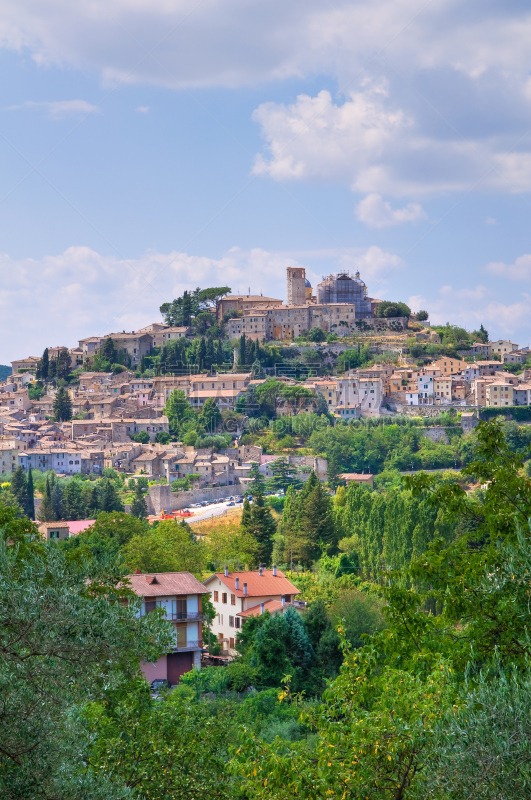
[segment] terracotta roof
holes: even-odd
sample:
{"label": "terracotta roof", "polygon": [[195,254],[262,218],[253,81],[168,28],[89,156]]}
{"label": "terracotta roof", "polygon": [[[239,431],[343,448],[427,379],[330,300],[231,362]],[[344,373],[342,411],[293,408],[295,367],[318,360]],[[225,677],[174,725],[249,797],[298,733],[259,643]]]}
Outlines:
{"label": "terracotta roof", "polygon": [[95,520],[94,519],[90,520],[86,520],[66,521],[69,529],[70,535],[77,535],[83,532],[92,525],[94,524]]}
{"label": "terracotta roof", "polygon": [[[257,616],[261,616],[261,604],[259,604],[239,613],[236,616],[245,618]],[[283,608],[281,601],[275,600],[269,600],[264,603],[264,611],[268,611],[273,614]]]}
{"label": "terracotta roof", "polygon": [[[243,584],[247,583],[247,596],[288,595],[300,594],[300,591],[284,575],[281,571],[277,569],[277,575],[273,576],[273,570],[263,570],[263,575],[259,576],[259,571],[239,572],[229,573],[228,577],[225,577],[224,573],[215,573],[205,581],[205,585],[214,578],[221,580],[224,585],[233,593],[239,597],[244,597]],[[239,583],[240,589],[236,591],[235,584],[236,578],[239,578]]]}
{"label": "terracotta roof", "polygon": [[126,576],[130,582],[132,590],[139,596],[165,596],[195,594],[208,594],[209,590],[189,572],[168,572],[166,573],[136,574]]}
{"label": "terracotta roof", "polygon": [[346,480],[360,481],[364,482],[372,480],[375,475],[371,474],[345,473],[341,473],[340,477]]}

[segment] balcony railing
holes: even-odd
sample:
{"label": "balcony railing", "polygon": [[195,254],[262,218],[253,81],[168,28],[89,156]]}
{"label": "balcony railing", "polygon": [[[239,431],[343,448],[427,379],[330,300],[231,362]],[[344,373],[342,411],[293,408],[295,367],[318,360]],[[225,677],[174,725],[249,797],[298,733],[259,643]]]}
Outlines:
{"label": "balcony railing", "polygon": [[201,649],[202,647],[202,640],[194,640],[192,641],[188,641],[185,643],[176,643],[173,648],[173,652]]}
{"label": "balcony railing", "polygon": [[203,613],[193,612],[179,612],[171,613],[166,612],[166,617],[172,621],[203,621],[204,617]]}

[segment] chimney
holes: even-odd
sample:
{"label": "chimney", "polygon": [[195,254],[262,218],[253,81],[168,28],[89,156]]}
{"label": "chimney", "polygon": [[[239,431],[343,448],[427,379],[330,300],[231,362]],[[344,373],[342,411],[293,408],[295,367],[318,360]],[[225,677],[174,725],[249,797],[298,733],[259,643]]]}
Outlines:
{"label": "chimney", "polygon": [[263,601],[260,605],[260,613],[263,614],[264,612],[264,605]]}
{"label": "chimney", "polygon": [[277,575],[277,565],[275,564],[273,564],[273,576],[276,577]]}
{"label": "chimney", "polygon": [[225,565],[224,572],[224,576],[226,577],[230,576],[229,575],[228,565]]}
{"label": "chimney", "polygon": [[141,572],[139,568],[136,568],[135,573],[136,574],[141,574]]}
{"label": "chimney", "polygon": [[285,600],[285,595],[282,595],[282,607],[286,606],[285,605],[286,599]]}
{"label": "chimney", "polygon": [[239,579],[238,575],[235,579],[235,588],[238,592],[239,590]]}
{"label": "chimney", "polygon": [[244,596],[247,596],[247,583],[244,583],[243,586],[243,590]]}
{"label": "chimney", "polygon": [[259,576],[262,577],[263,575],[263,570],[261,565],[260,564],[259,571]]}

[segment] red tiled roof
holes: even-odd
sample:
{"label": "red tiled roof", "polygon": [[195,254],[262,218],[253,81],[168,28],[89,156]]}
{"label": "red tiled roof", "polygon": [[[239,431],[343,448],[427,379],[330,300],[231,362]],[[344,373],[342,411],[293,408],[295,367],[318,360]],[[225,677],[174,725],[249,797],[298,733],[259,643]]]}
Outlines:
{"label": "red tiled roof", "polygon": [[77,535],[85,531],[89,527],[94,524],[95,520],[87,520],[65,521],[69,528],[70,535]]}
{"label": "red tiled roof", "polygon": [[[245,618],[257,616],[261,615],[261,604],[259,604],[239,613],[236,616]],[[268,611],[273,614],[283,608],[281,601],[275,600],[269,600],[264,603],[264,611]]]}
{"label": "red tiled roof", "polygon": [[[277,575],[273,576],[273,570],[263,570],[263,575],[259,576],[259,571],[239,572],[229,573],[228,577],[225,577],[224,573],[215,573],[205,581],[205,585],[215,577],[222,581],[227,588],[234,594],[239,597],[244,597],[243,584],[247,583],[247,596],[288,595],[300,594],[300,590],[289,581],[280,570],[277,569]],[[235,582],[238,576],[240,589],[236,591]]]}
{"label": "red tiled roof", "polygon": [[209,592],[201,582],[188,572],[169,572],[165,573],[135,574],[126,576],[130,582],[132,590],[139,596],[166,596],[196,594],[208,594]]}

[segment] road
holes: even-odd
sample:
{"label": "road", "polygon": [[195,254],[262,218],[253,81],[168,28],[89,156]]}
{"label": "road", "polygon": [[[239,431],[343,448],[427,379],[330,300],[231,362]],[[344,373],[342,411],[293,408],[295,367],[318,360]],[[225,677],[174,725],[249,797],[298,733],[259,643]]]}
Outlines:
{"label": "road", "polygon": [[189,523],[193,523],[203,521],[223,514],[228,510],[235,508],[241,508],[243,504],[238,504],[235,506],[229,506],[227,501],[220,501],[222,502],[212,504],[206,507],[199,509],[189,509],[194,512],[194,516],[185,519]]}

